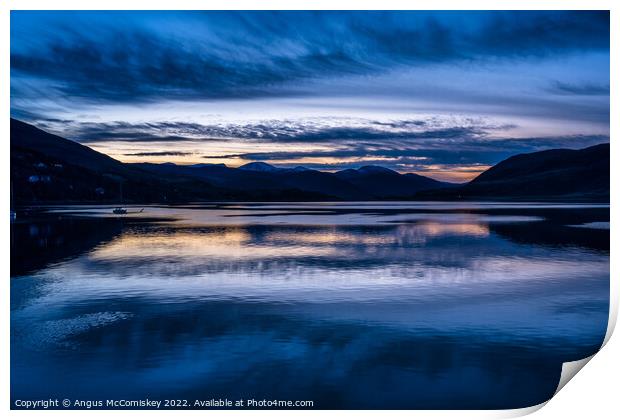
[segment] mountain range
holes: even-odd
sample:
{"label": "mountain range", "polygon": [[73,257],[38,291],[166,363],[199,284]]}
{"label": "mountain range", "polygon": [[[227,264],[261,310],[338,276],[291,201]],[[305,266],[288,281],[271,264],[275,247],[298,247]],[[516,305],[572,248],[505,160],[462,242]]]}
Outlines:
{"label": "mountain range", "polygon": [[41,202],[167,202],[246,200],[253,201],[386,200],[435,199],[447,200],[464,199],[540,199],[598,201],[609,201],[609,144],[603,144],[580,150],[557,149],[514,156],[492,167],[467,184],[450,184],[412,173],[402,174],[380,166],[366,166],[334,172],[324,172],[303,167],[285,168],[276,167],[264,162],[253,162],[234,169],[222,164],[177,165],[170,163],[123,163],[78,143],[46,132],[23,122],[11,118],[11,180],[13,201],[18,204]]}

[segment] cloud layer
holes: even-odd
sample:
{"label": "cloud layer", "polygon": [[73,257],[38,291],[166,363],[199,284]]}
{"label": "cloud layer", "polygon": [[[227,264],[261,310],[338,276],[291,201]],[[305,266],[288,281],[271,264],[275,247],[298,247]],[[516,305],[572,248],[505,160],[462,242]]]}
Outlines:
{"label": "cloud layer", "polygon": [[[224,98],[311,94],[294,83],[304,80],[356,74],[377,74],[397,67],[442,63],[550,56],[583,51],[607,51],[609,47],[609,14],[605,12],[424,12],[235,12],[186,13],[152,12],[51,12],[35,14],[31,12],[13,12],[11,66],[13,76],[39,79],[48,89],[52,88],[62,95],[95,101],[137,102],[159,98]],[[40,22],[54,25],[43,37],[28,36],[28,28]],[[22,95],[30,91],[16,87]]]}
{"label": "cloud layer", "polygon": [[[211,163],[265,161],[278,165],[303,164],[310,168],[326,170],[340,170],[345,168],[371,164],[383,165],[404,172],[436,172],[458,170],[476,174],[499,161],[515,154],[553,148],[580,148],[610,141],[607,135],[575,135],[536,137],[512,137],[510,133],[516,126],[495,124],[482,119],[460,118],[441,119],[437,118],[410,120],[380,120],[324,118],[304,120],[269,120],[250,123],[206,125],[197,123],[167,122],[136,124],[121,122],[83,124],[63,121],[60,126],[71,133],[72,138],[99,148],[121,143],[130,148],[144,148],[151,144],[167,148],[163,151],[125,152],[122,156],[135,157],[168,157],[191,156],[195,162],[206,161]],[[200,151],[217,149],[218,153],[206,154]],[[242,150],[231,154],[230,149]],[[174,149],[180,145],[186,149]]]}

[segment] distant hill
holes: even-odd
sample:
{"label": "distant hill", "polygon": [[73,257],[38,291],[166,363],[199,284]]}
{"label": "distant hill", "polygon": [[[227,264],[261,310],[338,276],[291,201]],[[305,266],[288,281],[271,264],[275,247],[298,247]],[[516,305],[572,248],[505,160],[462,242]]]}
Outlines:
{"label": "distant hill", "polygon": [[268,164],[264,162],[252,162],[239,167],[238,169],[248,171],[265,172],[274,173],[282,170],[272,165]]}
{"label": "distant hill", "polygon": [[425,190],[449,187],[455,184],[445,183],[426,177],[415,174],[402,174],[380,166],[365,166],[358,169],[349,169],[338,172],[334,175],[340,179],[348,182],[359,188],[371,193],[374,197],[395,198],[411,198],[415,193]]}
{"label": "distant hill", "polygon": [[125,166],[120,162],[104,154],[97,152],[90,148],[73,141],[48,133],[33,126],[11,118],[10,125],[10,133],[11,151],[33,153],[47,160],[64,161],[69,162],[73,165],[96,172],[127,173]]}
{"label": "distant hill", "polygon": [[264,162],[252,162],[241,166],[236,169],[238,169],[246,171],[265,172],[275,173],[280,172],[278,173],[304,172],[312,170],[302,166],[298,166],[291,168],[282,168],[271,165]]}
{"label": "distant hill", "polygon": [[171,201],[195,199],[213,199],[222,195],[221,191],[204,182],[180,178],[171,181],[129,166],[80,144],[46,132],[35,127],[17,120],[11,119],[10,147],[11,151],[11,177],[12,199],[15,203],[52,202],[120,202],[122,183],[123,201],[151,202]]}
{"label": "distant hill", "polygon": [[455,199],[538,199],[592,201],[609,201],[610,181],[610,149],[609,142],[579,150],[563,149],[555,149],[512,156],[487,170],[467,184],[455,188],[426,191],[418,194],[418,198]]}

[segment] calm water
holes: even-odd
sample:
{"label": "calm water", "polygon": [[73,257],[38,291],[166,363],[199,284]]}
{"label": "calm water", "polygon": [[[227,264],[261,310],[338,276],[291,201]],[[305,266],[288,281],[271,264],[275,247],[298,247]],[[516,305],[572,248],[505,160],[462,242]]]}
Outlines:
{"label": "calm water", "polygon": [[562,362],[587,357],[599,348],[606,332],[609,298],[609,206],[478,203],[393,203],[255,204],[168,207],[146,207],[143,213],[111,218],[110,207],[60,207],[22,216],[11,228],[11,399],[65,398],[98,400],[115,398],[246,399],[313,400],[315,408],[515,408],[547,401],[557,386]]}

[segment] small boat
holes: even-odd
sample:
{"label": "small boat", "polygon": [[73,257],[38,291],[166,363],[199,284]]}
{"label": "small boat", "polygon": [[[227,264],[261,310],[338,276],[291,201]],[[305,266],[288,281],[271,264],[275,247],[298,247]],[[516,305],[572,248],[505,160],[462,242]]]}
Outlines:
{"label": "small boat", "polygon": [[[124,215],[132,213],[141,213],[144,211],[144,207],[138,211],[129,212],[126,208],[121,207],[117,207],[112,210],[113,214],[120,215]],[[120,203],[122,206],[123,198],[122,181],[120,184],[120,199],[121,203]]]}
{"label": "small boat", "polygon": [[[119,215],[123,215],[127,214],[127,209],[121,207],[117,207],[112,210],[113,214]],[[123,200],[123,196],[122,181],[119,182],[120,194],[120,201],[122,205]]]}

